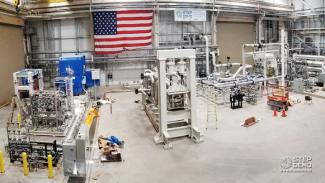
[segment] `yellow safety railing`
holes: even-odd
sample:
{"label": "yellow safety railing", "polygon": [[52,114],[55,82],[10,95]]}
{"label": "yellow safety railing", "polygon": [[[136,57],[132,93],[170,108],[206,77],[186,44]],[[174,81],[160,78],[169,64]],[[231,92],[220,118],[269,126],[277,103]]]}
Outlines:
{"label": "yellow safety railing", "polygon": [[0,151],[0,173],[5,173],[5,171],[4,160],[2,151]]}
{"label": "yellow safety railing", "polygon": [[94,118],[99,116],[98,112],[95,108],[91,108],[88,112],[86,117],[86,121],[85,122],[88,127],[90,127],[94,119]]}

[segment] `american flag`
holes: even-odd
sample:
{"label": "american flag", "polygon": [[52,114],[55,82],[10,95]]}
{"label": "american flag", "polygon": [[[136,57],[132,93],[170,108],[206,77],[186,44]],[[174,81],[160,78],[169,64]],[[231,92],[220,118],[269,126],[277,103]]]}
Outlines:
{"label": "american flag", "polygon": [[152,44],[152,30],[153,10],[122,10],[120,11],[103,11],[93,12],[94,30],[94,34],[95,54],[115,54],[120,53],[126,50],[130,50],[144,47],[148,46]]}

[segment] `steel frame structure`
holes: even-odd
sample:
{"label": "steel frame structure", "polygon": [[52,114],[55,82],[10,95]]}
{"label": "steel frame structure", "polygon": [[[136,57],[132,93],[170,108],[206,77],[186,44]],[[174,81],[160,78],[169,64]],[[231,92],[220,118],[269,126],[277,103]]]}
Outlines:
{"label": "steel frame structure", "polygon": [[[155,143],[163,143],[167,146],[164,147],[170,147],[168,140],[172,138],[184,136],[188,136],[194,139],[195,142],[199,142],[202,140],[200,131],[198,127],[198,123],[196,113],[196,85],[195,62],[195,50],[191,49],[182,49],[178,50],[162,50],[158,51],[157,55],[158,63],[158,79],[159,83],[158,87],[159,97],[158,103],[159,115],[159,130],[157,134],[154,138]],[[166,73],[167,61],[169,59],[180,59],[178,58],[186,59],[187,68],[186,81],[187,90],[179,91],[168,91],[166,87],[166,77],[168,73]],[[187,96],[183,99],[188,99],[189,103],[187,104],[188,106],[183,109],[174,111],[172,110],[168,110],[168,102],[171,102],[168,96],[172,96],[176,94],[183,94]],[[187,124],[179,126],[173,127],[172,126],[182,123],[184,119]]]}
{"label": "steel frame structure", "polygon": [[36,15],[27,15],[28,18],[41,18],[43,15],[43,18],[49,17],[56,14],[57,15],[68,16],[72,14],[78,15],[79,14],[86,13],[90,10],[101,9],[121,9],[144,8],[160,10],[170,10],[174,8],[199,8],[206,9],[209,11],[222,11],[226,12],[249,13],[255,14],[258,13],[271,13],[277,12],[277,15],[289,15],[293,11],[293,7],[288,4],[276,4],[263,1],[253,0],[246,1],[240,2],[236,1],[212,0],[203,0],[199,1],[195,0],[187,0],[183,1],[177,0],[153,0],[139,1],[124,0],[116,2],[115,0],[92,0],[90,1],[81,1],[69,3],[64,2],[62,3],[53,3],[49,4],[45,3],[37,3],[27,2],[22,6],[27,9],[33,9]]}

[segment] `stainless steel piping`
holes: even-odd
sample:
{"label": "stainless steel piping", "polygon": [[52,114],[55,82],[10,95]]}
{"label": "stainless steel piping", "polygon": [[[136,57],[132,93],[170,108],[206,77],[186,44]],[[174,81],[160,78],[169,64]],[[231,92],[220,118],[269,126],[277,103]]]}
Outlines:
{"label": "stainless steel piping", "polygon": [[206,63],[206,74],[207,76],[210,75],[210,70],[209,63],[210,65],[209,60],[209,41],[207,36],[205,35],[201,37],[203,38],[202,39],[206,40],[205,41],[205,49]]}
{"label": "stainless steel piping", "polygon": [[[147,48],[132,50],[128,50],[131,51],[146,51],[163,50],[179,48],[191,49],[192,48],[206,48],[206,46],[202,45],[193,45],[191,46],[175,46],[165,47],[167,46],[156,48]],[[28,52],[27,55],[38,54],[54,54],[71,53],[94,53],[94,51],[92,50],[72,50],[70,51],[44,51],[38,52],[40,51],[34,52]],[[210,48],[216,48],[219,46],[217,45],[209,45]]]}
{"label": "stainless steel piping", "polygon": [[277,79],[281,78],[281,76],[275,76],[277,77],[262,78],[258,78],[244,79],[247,81],[239,81],[241,80],[232,81],[224,83],[217,83],[211,82],[208,80],[202,80],[202,83],[205,84],[216,87],[217,88],[221,88],[232,87],[245,85],[252,84],[259,82],[263,82],[268,80]]}

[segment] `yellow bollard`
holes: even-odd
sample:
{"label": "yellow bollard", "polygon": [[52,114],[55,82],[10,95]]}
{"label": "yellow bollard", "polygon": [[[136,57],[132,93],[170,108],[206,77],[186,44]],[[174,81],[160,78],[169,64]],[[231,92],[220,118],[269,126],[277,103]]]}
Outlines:
{"label": "yellow bollard", "polygon": [[21,124],[21,114],[19,113],[17,114],[18,128],[20,128]]}
{"label": "yellow bollard", "polygon": [[27,154],[28,153],[24,152],[22,154],[23,168],[24,176],[28,176],[29,170],[28,169]]}
{"label": "yellow bollard", "polygon": [[0,151],[0,173],[5,173],[5,171],[4,160],[2,151]]}
{"label": "yellow bollard", "polygon": [[48,154],[48,178],[51,179],[53,178],[53,172],[52,159],[52,155],[50,154]]}

